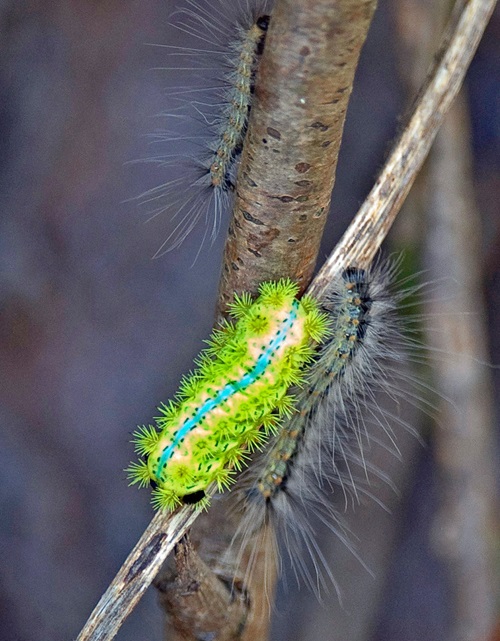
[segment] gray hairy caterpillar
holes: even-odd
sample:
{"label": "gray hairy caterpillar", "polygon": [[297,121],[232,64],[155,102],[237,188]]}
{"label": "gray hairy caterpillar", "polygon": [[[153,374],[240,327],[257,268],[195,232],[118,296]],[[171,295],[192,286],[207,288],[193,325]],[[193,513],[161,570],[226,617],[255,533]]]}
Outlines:
{"label": "gray hairy caterpillar", "polygon": [[236,502],[241,513],[241,521],[233,545],[266,547],[269,566],[281,568],[282,555],[288,556],[297,576],[319,595],[333,585],[339,593],[335,577],[318,544],[311,517],[318,519],[347,545],[354,555],[358,558],[341,514],[347,505],[356,503],[364,496],[372,497],[371,483],[375,480],[391,484],[385,473],[371,463],[367,454],[372,443],[381,441],[383,436],[397,455],[397,428],[414,431],[395,411],[384,406],[381,401],[385,395],[397,406],[402,401],[421,407],[428,405],[425,383],[406,373],[403,366],[408,359],[419,361],[421,346],[415,331],[418,316],[402,316],[402,312],[420,286],[408,287],[406,282],[398,283],[403,289],[395,288],[399,263],[380,263],[367,270],[349,266],[334,280],[322,305],[329,317],[331,334],[320,348],[301,388],[296,390],[296,411],[283,424],[278,434],[252,467],[242,475],[237,490]]}
{"label": "gray hairy caterpillar", "polygon": [[[173,13],[171,24],[186,43],[181,45],[162,45],[167,49],[169,66],[164,69],[181,73],[186,84],[170,90],[167,97],[177,105],[166,108],[167,128],[154,135],[155,142],[166,148],[166,152],[146,159],[160,168],[163,182],[140,196],[138,200],[145,206],[150,218],[162,217],[168,228],[167,235],[154,256],[158,257],[179,246],[201,219],[205,221],[204,241],[207,236],[213,241],[232,202],[238,162],[246,133],[253,96],[255,80],[269,22],[272,3],[267,0],[248,2],[238,1],[227,7],[218,0],[208,6],[196,0],[187,0],[184,7]],[[179,67],[173,63],[180,60]]]}

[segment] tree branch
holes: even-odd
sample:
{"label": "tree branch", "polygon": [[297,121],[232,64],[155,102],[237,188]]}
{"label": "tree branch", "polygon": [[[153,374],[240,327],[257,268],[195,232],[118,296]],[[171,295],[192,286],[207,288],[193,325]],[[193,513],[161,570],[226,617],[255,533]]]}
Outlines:
{"label": "tree branch", "polygon": [[465,74],[496,4],[496,0],[471,0],[465,3],[459,0],[457,6],[464,9],[459,13],[456,6],[449,22],[434,62],[425,82],[416,99],[413,109],[403,130],[370,193],[339,243],[319,272],[308,292],[318,297],[323,295],[333,275],[349,264],[356,264],[362,267],[368,266],[384,240],[427,155],[444,116],[461,87]]}
{"label": "tree branch", "polygon": [[309,282],[316,263],[321,238],[328,213],[347,107],[359,58],[376,5],[376,0],[277,0],[266,39],[266,45],[259,68],[258,81],[238,177],[234,213],[226,243],[219,295],[220,310],[224,311],[236,292],[255,292],[260,282],[288,276],[305,288]]}
{"label": "tree branch", "polygon": [[230,582],[226,583],[203,562],[187,536],[176,546],[175,553],[176,572],[162,570],[154,583],[160,594],[160,603],[168,615],[169,629],[168,639],[171,641],[180,640],[198,641],[204,639],[215,638],[219,641],[230,641],[240,638],[245,627],[248,614],[248,606],[245,590],[240,591]]}
{"label": "tree branch", "polygon": [[156,514],[108,588],[99,601],[78,637],[78,641],[102,641],[106,639],[112,639],[153,580],[165,560],[176,544],[199,515],[187,506],[172,514],[161,512]]}

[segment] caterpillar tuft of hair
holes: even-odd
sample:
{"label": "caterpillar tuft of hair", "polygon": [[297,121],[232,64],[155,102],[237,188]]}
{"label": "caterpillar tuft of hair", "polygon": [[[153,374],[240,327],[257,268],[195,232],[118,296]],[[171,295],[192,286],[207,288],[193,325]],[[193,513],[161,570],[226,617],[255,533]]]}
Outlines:
{"label": "caterpillar tuft of hair", "polygon": [[[149,162],[157,163],[167,178],[163,183],[140,196],[139,200],[148,207],[151,219],[165,213],[170,227],[168,235],[154,256],[159,256],[179,246],[201,218],[205,218],[206,224],[205,235],[210,234],[212,241],[217,235],[224,213],[229,210],[235,185],[238,160],[243,146],[253,97],[255,80],[269,22],[272,2],[268,0],[236,1],[229,5],[217,0],[209,7],[198,0],[187,0],[184,7],[173,13],[172,24],[183,39],[182,45],[166,45],[170,59],[185,61],[193,66],[169,67],[187,73],[185,86],[169,92],[169,96],[181,104],[166,111],[167,120],[175,122],[175,134],[168,130],[155,135],[156,142],[168,145],[169,152],[150,158]],[[178,147],[172,154],[171,147]]]}
{"label": "caterpillar tuft of hair", "polygon": [[297,300],[298,286],[289,280],[261,283],[258,297],[254,302],[247,293],[235,298],[229,311],[235,322],[226,321],[214,331],[206,349],[201,353],[196,362],[198,368],[183,379],[175,401],[160,405],[155,427],[151,425],[140,427],[134,438],[136,452],[145,459],[130,465],[127,471],[131,482],[140,486],[153,485],[153,505],[157,508],[172,510],[183,503],[192,504],[199,509],[208,506],[207,488],[214,482],[220,492],[234,482],[234,475],[245,463],[251,451],[262,447],[271,433],[277,433],[281,420],[293,412],[294,397],[288,393],[289,387],[303,385],[305,368],[314,357],[316,345],[326,339],[328,331],[328,317],[308,295]]}
{"label": "caterpillar tuft of hair", "polygon": [[[419,341],[412,334],[412,323],[419,320],[401,316],[405,303],[419,290],[418,286],[394,290],[399,265],[384,263],[367,270],[351,267],[342,272],[332,285],[322,304],[330,319],[331,332],[308,369],[305,386],[294,390],[296,397],[295,408],[266,450],[240,478],[235,493],[241,520],[235,540],[242,550],[247,546],[255,547],[247,572],[252,572],[252,564],[263,545],[267,548],[268,563],[281,567],[281,549],[285,550],[295,570],[315,592],[319,593],[333,584],[338,591],[335,579],[315,537],[313,522],[315,517],[342,539],[357,557],[341,515],[348,503],[357,502],[360,495],[373,496],[369,486],[374,476],[390,484],[390,479],[370,463],[367,453],[371,443],[381,441],[384,432],[390,447],[397,452],[395,426],[411,429],[397,413],[383,407],[381,396],[386,395],[396,404],[402,401],[421,406],[427,403],[423,397],[424,384],[405,372],[403,364],[410,357],[418,361]],[[312,559],[313,567],[307,562],[304,547]],[[339,492],[344,509],[338,507]]]}

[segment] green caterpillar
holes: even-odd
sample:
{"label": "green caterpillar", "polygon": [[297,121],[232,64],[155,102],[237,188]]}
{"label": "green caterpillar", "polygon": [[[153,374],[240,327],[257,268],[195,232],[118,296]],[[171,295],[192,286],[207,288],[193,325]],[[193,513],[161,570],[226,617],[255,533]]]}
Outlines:
{"label": "green caterpillar", "polygon": [[172,510],[184,503],[203,509],[210,503],[205,491],[213,482],[221,492],[233,482],[236,471],[241,469],[251,451],[260,448],[271,434],[277,431],[281,418],[290,415],[294,408],[294,397],[286,393],[290,386],[304,384],[304,367],[313,360],[316,345],[326,338],[328,331],[328,316],[319,310],[318,303],[308,295],[297,300],[298,286],[289,280],[261,283],[258,298],[253,302],[249,294],[237,295],[230,307],[230,314],[236,322],[227,321],[214,331],[206,348],[196,360],[197,369],[182,380],[175,400],[159,406],[160,416],[155,418],[156,426],[141,426],[134,436],[136,452],[146,459],[130,465],[127,471],[131,483],[141,486],[154,485],[152,501],[154,508]]}

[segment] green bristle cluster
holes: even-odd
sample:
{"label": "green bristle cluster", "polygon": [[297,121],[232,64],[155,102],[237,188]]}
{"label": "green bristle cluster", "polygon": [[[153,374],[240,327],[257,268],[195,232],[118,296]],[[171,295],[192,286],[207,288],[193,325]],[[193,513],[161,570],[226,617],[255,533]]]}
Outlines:
{"label": "green bristle cluster", "polygon": [[249,452],[262,446],[270,434],[277,431],[281,418],[292,414],[294,398],[287,394],[288,387],[304,383],[304,367],[312,360],[315,345],[323,340],[327,333],[327,317],[319,311],[317,303],[307,296],[297,301],[298,286],[288,280],[263,283],[259,289],[259,296],[254,302],[248,294],[236,296],[229,309],[234,322],[224,321],[213,333],[206,348],[196,360],[197,369],[182,379],[175,401],[160,405],[156,425],[139,427],[134,439],[137,453],[145,459],[128,468],[130,482],[145,486],[153,482],[153,503],[155,507],[172,510],[182,503],[193,503],[199,508],[209,504],[204,492],[214,482],[221,491],[230,485],[236,472],[245,464]]}

